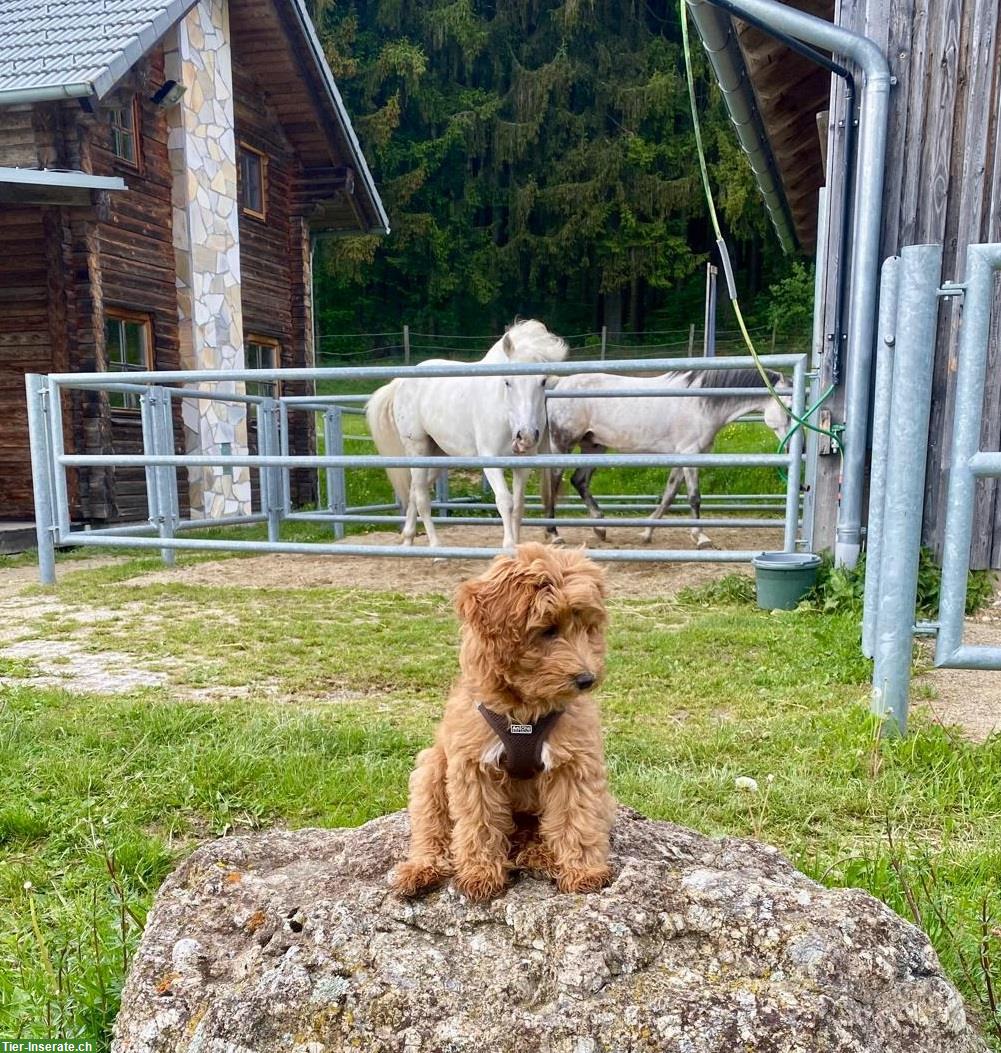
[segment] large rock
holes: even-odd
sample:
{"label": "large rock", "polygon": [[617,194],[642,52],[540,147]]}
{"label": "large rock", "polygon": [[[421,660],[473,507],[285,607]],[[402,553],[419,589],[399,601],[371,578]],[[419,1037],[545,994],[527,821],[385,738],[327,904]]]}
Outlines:
{"label": "large rock", "polygon": [[387,893],[386,874],[405,851],[408,821],[402,812],[355,829],[280,831],[216,841],[197,850],[165,884],[156,900],[124,994],[114,1053],[322,1053],[345,1050],[381,1053],[615,1053],[742,1051],[965,1053],[984,1049],[924,935],[862,890],[827,890],[797,872],[772,847],[734,839],[716,840],[621,809],[613,834],[614,882],[599,895],[561,896],[548,881],[521,876],[505,895],[487,905],[468,904],[449,888],[408,903]]}

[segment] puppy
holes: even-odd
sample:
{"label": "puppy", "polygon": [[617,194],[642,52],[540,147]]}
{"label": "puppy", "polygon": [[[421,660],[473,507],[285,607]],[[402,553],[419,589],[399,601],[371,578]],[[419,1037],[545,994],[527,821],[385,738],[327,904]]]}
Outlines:
{"label": "puppy", "polygon": [[580,552],[530,543],[494,560],[484,575],[460,585],[455,604],[461,621],[460,676],[451,693],[434,745],[420,754],[410,782],[411,845],[408,859],[397,867],[390,882],[397,893],[408,897],[453,875],[455,888],[470,900],[487,900],[504,890],[510,869],[534,869],[552,877],[563,893],[599,890],[609,880],[608,849],[614,803],[608,793],[598,709],[590,691],[603,676],[606,624],[604,572]]}

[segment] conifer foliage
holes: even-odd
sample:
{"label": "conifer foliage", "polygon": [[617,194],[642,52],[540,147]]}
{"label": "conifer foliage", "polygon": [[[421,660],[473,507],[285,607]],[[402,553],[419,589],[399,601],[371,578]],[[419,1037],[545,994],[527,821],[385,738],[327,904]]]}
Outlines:
{"label": "conifer foliage", "polygon": [[[684,80],[677,4],[672,0],[315,0],[320,36],[388,208],[393,231],[389,239],[357,238],[324,243],[320,261],[325,330],[404,321],[445,332],[494,330],[516,313],[540,313],[557,327],[591,329],[604,321],[614,332],[624,320],[635,330],[671,289],[702,267],[709,247]],[[714,175],[723,184],[722,205],[733,200],[741,237],[761,238],[763,223],[746,212],[760,213],[746,166],[703,74]]]}

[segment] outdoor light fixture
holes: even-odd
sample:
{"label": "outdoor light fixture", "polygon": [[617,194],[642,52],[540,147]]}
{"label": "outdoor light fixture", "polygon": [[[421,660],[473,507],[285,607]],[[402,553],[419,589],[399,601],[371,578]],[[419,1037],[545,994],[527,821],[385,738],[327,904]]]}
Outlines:
{"label": "outdoor light fixture", "polygon": [[165,109],[174,105],[179,101],[186,91],[186,87],[171,79],[166,81],[151,97],[152,102]]}

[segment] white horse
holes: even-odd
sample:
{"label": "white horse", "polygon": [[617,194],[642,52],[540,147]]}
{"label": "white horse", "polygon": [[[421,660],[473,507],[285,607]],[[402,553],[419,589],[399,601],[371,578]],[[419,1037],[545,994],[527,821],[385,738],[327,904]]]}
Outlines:
{"label": "white horse", "polygon": [[[757,369],[750,368],[714,371],[669,372],[652,378],[599,373],[570,375],[559,380],[552,390],[581,392],[581,397],[549,399],[549,440],[554,453],[568,453],[578,446],[582,453],[602,453],[609,449],[624,453],[709,453],[718,432],[727,424],[748,413],[759,412],[780,440],[788,429],[789,396],[781,396],[782,406],[768,392]],[[733,388],[761,388],[761,395],[616,397],[586,398],[587,390],[635,389],[640,387]],[[661,518],[672,504],[684,476],[692,518],[700,517],[701,500],[697,468],[675,468],[669,473],[662,500],[650,517],[653,521]],[[570,478],[593,518],[604,517],[591,492],[589,484],[596,468],[578,468]],[[563,471],[542,471],[542,493],[546,518],[554,517]],[[690,531],[698,549],[713,547],[711,539],[697,526]],[[555,527],[547,527],[547,535],[553,543],[563,543]],[[786,380],[780,373],[766,371],[774,387]],[[650,526],[643,531],[642,542],[650,543],[654,527]],[[594,528],[599,540],[605,540],[605,530]]]}
{"label": "white horse", "polygon": [[[498,456],[535,453],[543,439],[546,431],[545,376],[514,376],[419,378],[398,378],[377,390],[368,402],[366,414],[370,431],[382,456]],[[515,323],[481,360],[485,363],[539,363],[560,361],[567,356],[567,344],[535,319]],[[432,548],[439,544],[431,515],[429,487],[438,470],[393,468],[386,470],[398,499],[406,510],[402,544],[413,544],[419,514]],[[513,473],[513,499],[502,469],[488,468],[484,472],[491,486],[503,524],[503,548],[512,547],[518,543],[528,469],[516,469]],[[440,359],[426,364],[449,364]]]}

